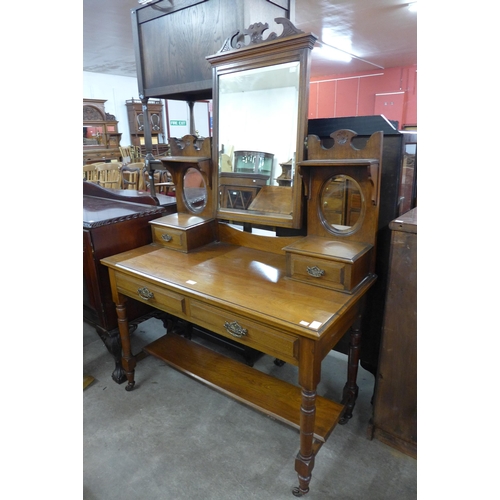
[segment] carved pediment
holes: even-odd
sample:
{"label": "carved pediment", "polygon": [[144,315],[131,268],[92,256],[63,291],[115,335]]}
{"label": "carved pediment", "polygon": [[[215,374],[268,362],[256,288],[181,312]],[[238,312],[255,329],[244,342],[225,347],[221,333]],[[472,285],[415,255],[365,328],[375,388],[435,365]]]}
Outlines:
{"label": "carved pediment", "polygon": [[99,110],[92,106],[83,106],[83,121],[104,121],[105,119]]}

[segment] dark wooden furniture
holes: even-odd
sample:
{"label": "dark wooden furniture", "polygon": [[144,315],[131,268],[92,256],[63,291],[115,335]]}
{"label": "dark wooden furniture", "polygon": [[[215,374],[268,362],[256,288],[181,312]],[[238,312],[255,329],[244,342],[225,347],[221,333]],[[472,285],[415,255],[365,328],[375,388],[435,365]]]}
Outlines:
{"label": "dark wooden furniture", "polygon": [[87,99],[83,98],[83,164],[116,160],[120,160],[120,145],[121,133],[118,132],[118,123],[113,115],[106,113],[104,104],[107,100],[97,99]]}
{"label": "dark wooden furniture", "polygon": [[197,101],[212,98],[212,69],[204,57],[217,53],[227,36],[264,19],[272,20],[278,17],[290,18],[289,0],[280,0],[272,2],[268,0],[184,0],[176,2],[162,0],[151,5],[139,6],[131,11],[132,25],[138,75],[139,96],[143,99],[158,98]]}
{"label": "dark wooden furniture", "polygon": [[[134,193],[128,190],[119,190],[115,192],[84,181],[83,189],[83,319],[93,325],[109,351],[114,356],[116,366],[111,378],[121,384],[125,379],[121,364],[121,346],[118,333],[116,311],[111,296],[108,271],[99,261],[103,257],[150,243],[152,239],[148,222],[176,210],[175,199],[170,198],[168,207],[157,206],[155,200],[146,193]],[[131,300],[130,309],[130,319],[134,321],[153,310],[149,306]]]}
{"label": "dark wooden furniture", "polygon": [[[381,181],[381,200],[377,238],[377,254],[375,271],[379,278],[371,291],[363,326],[363,343],[361,347],[361,365],[376,377],[387,288],[391,233],[389,225],[395,218],[416,206],[416,148],[417,134],[397,131],[397,123],[391,122],[381,115],[371,116],[314,119],[308,121],[308,133],[316,135],[322,139],[327,146],[331,143],[330,133],[343,129],[355,130],[358,135],[353,138],[353,146],[360,148],[364,147],[369,137],[376,131],[382,131],[384,135],[382,163],[383,165]],[[347,339],[344,339],[335,349],[346,354],[348,348]]]}
{"label": "dark wooden furniture", "polygon": [[[136,99],[126,100],[127,114],[131,140],[131,145],[140,147],[145,146],[145,127],[144,125],[145,115],[142,102]],[[157,146],[163,138],[164,133],[163,114],[163,105],[161,99],[150,99],[147,104],[149,113],[148,114],[152,145]]]}
{"label": "dark wooden furniture", "polygon": [[221,172],[219,178],[221,206],[225,208],[236,208],[246,210],[250,205],[261,188],[266,185],[269,179],[269,175],[254,173]]}
{"label": "dark wooden furniture", "polygon": [[390,223],[390,229],[392,234],[390,264],[386,304],[373,409],[373,416],[369,431],[369,435],[415,458],[417,454],[417,208],[415,208]]}

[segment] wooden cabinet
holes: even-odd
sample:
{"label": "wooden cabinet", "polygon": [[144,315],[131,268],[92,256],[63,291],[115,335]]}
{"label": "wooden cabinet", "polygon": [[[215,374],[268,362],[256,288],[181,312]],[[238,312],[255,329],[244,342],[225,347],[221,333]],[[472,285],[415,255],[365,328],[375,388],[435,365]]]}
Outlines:
{"label": "wooden cabinet", "polygon": [[289,2],[273,2],[266,0],[184,0],[180,2],[173,2],[169,0],[160,0],[150,5],[140,6],[131,11],[134,41],[138,74],[139,94],[147,98],[156,97],[189,101],[196,101],[212,98],[212,69],[205,56],[217,53],[229,35],[253,24],[265,21],[269,22],[278,17],[290,18]]}
{"label": "wooden cabinet", "polygon": [[391,222],[390,227],[392,233],[389,277],[378,370],[377,374],[373,415],[370,432],[373,437],[415,458],[417,454],[417,208]]}
{"label": "wooden cabinet", "polygon": [[[145,145],[145,129],[144,125],[145,115],[142,102],[136,99],[126,100],[128,120],[132,145],[141,147]],[[161,99],[150,99],[147,104],[150,130],[151,130],[152,145],[158,145],[163,139],[164,130],[163,117],[163,105]]]}
{"label": "wooden cabinet", "polygon": [[95,99],[87,99],[83,98],[83,164],[105,161],[120,160],[120,148],[121,133],[118,132],[118,122],[113,115],[106,113],[104,104],[107,100]]}

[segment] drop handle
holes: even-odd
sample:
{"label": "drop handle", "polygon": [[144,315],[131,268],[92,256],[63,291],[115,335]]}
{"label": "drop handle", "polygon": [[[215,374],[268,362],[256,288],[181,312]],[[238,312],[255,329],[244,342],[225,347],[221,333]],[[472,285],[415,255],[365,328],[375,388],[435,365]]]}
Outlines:
{"label": "drop handle", "polygon": [[167,234],[162,234],[161,237],[164,241],[169,242],[172,240],[172,236]]}
{"label": "drop handle", "polygon": [[150,290],[145,287],[144,287],[137,289],[139,296],[145,300],[149,300],[153,298],[154,298],[154,294]]}
{"label": "drop handle", "polygon": [[322,269],[317,266],[308,266],[307,269],[307,273],[311,276],[317,278],[319,278],[325,275],[326,274],[325,270]]}
{"label": "drop handle", "polygon": [[227,332],[231,335],[235,337],[240,338],[244,336],[248,333],[247,329],[241,327],[236,321],[230,322],[225,321],[224,326]]}

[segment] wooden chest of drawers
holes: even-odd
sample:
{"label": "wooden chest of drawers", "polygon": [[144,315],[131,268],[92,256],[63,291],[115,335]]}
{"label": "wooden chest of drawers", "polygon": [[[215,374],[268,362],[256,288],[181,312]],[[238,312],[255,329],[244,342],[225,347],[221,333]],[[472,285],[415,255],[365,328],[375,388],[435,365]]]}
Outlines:
{"label": "wooden chest of drawers", "polygon": [[83,165],[87,164],[99,162],[104,162],[113,160],[120,161],[121,158],[120,151],[117,147],[116,149],[91,150],[84,151],[83,156]]}

